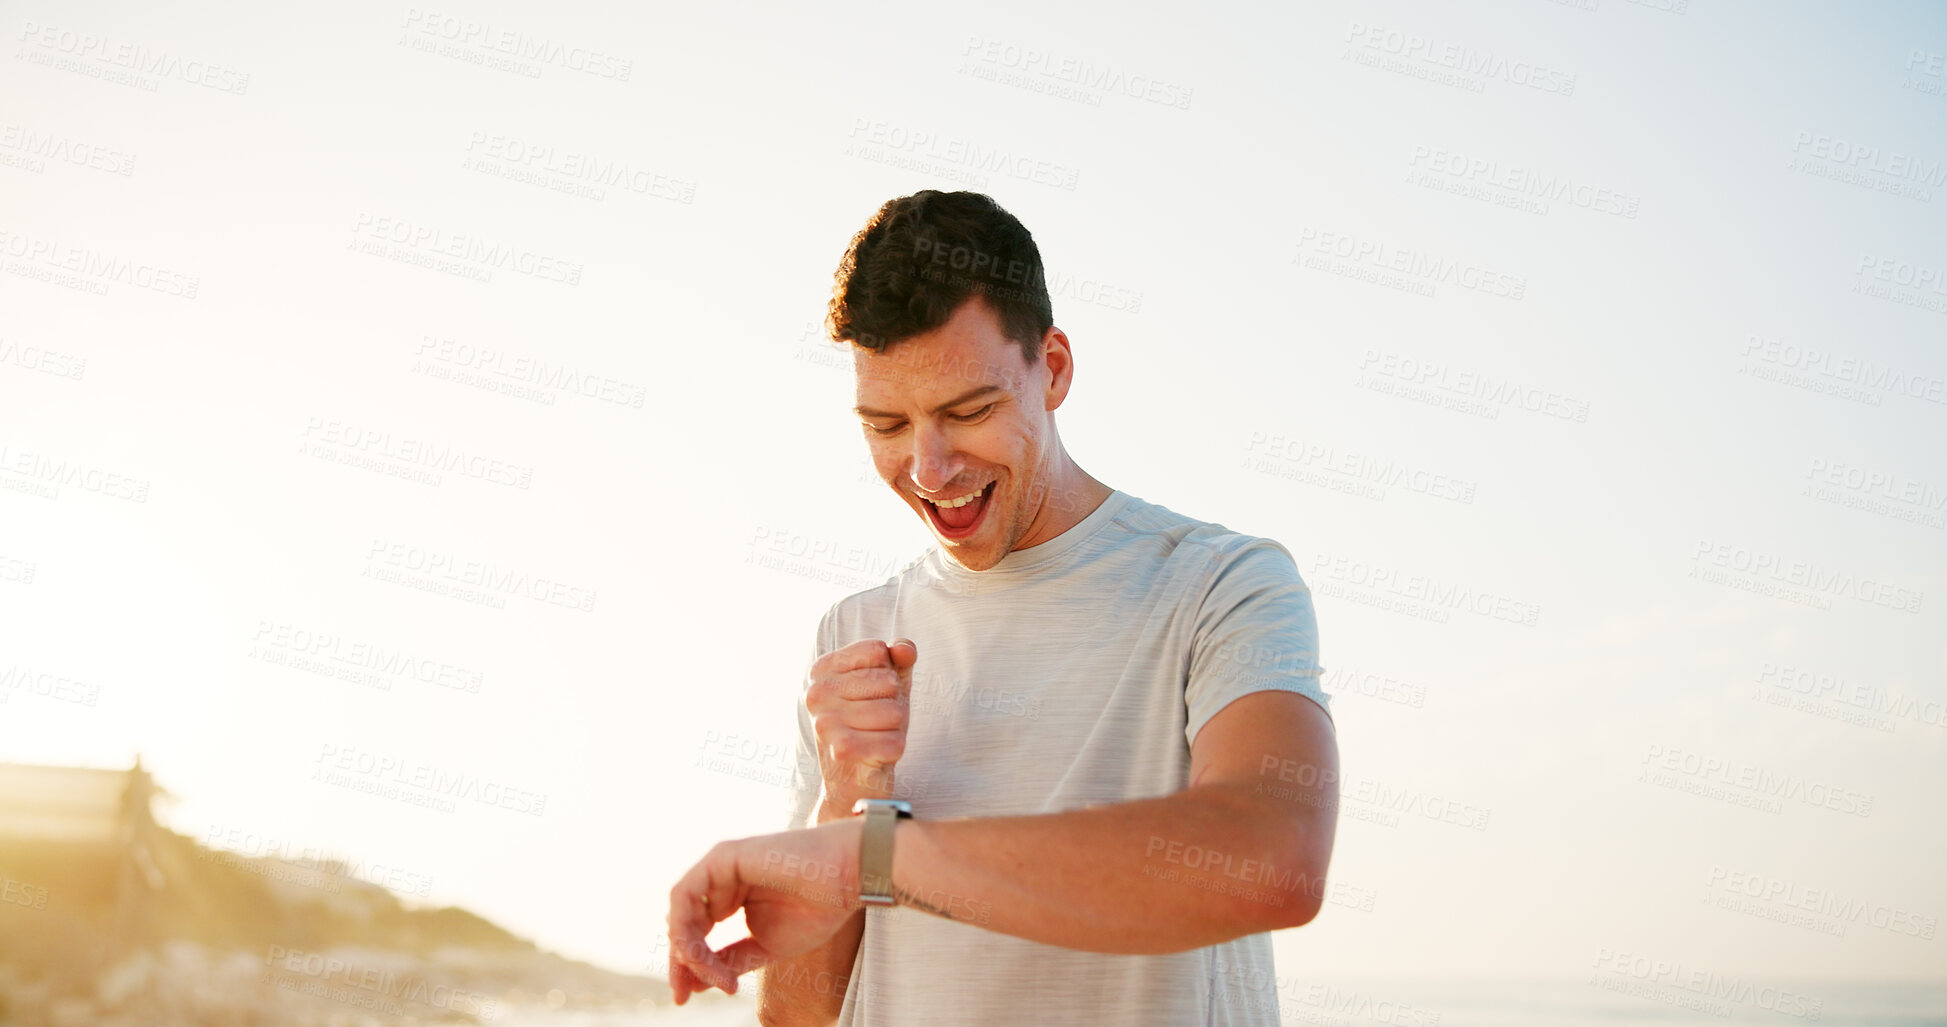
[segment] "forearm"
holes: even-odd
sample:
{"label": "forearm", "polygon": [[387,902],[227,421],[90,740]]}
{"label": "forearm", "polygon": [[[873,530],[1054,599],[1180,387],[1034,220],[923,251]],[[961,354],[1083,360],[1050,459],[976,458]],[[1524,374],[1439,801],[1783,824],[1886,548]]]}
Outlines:
{"label": "forearm", "polygon": [[864,927],[864,910],[859,910],[825,944],[800,956],[774,963],[758,971],[759,1020],[766,1027],[825,1027],[835,1023],[840,1013]]}
{"label": "forearm", "polygon": [[901,821],[895,846],[894,883],[902,904],[995,931],[1051,945],[1107,953],[1163,953],[1205,946],[1252,933],[1302,924],[1315,915],[1322,893],[1333,833],[1329,811],[1294,811],[1292,805],[1235,785],[1205,785],[1165,797],[1037,816]]}
{"label": "forearm", "polygon": [[[759,1016],[766,1027],[821,1027],[835,1022],[841,1009],[864,926],[863,910],[851,917],[825,944],[800,956],[772,964],[759,971]],[[839,800],[824,794],[807,819],[810,827],[850,818],[850,809],[839,809]]]}

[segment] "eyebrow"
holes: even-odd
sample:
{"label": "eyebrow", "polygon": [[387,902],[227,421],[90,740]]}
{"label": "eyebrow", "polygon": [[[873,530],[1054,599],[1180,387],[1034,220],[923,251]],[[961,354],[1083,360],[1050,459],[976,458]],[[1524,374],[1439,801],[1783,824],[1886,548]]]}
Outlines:
{"label": "eyebrow", "polygon": [[[1004,391],[999,385],[989,384],[975,388],[933,408],[928,413],[936,414],[979,398],[991,393]],[[858,405],[854,412],[863,417],[889,418],[905,416],[898,413],[881,411]]]}

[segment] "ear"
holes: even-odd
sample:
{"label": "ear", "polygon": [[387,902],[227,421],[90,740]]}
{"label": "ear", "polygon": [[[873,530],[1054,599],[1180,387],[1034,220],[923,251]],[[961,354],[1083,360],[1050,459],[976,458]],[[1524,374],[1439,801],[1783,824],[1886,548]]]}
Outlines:
{"label": "ear", "polygon": [[1043,336],[1041,361],[1048,367],[1049,375],[1044,392],[1045,410],[1053,412],[1064,402],[1072,383],[1074,360],[1070,340],[1058,327],[1051,326]]}

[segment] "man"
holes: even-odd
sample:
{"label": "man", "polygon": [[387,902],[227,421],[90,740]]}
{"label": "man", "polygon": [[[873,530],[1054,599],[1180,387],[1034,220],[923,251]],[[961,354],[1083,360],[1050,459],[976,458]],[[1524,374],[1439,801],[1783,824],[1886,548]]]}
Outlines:
{"label": "man", "polygon": [[[1074,382],[1073,347],[1053,322],[1038,250],[1025,227],[983,194],[924,191],[886,203],[855,237],[838,270],[827,330],[854,349],[858,417],[879,475],[931,530],[938,544],[882,586],[841,599],[823,617],[800,712],[800,774],[791,831],[718,844],[670,893],[670,977],[677,1003],[711,985],[734,992],[737,974],[760,968],[760,1018],[767,1024],[1278,1024],[1269,931],[1308,923],[1320,907],[1336,824],[1337,748],[1320,676],[1311,595],[1281,545],[1182,516],[1102,484],[1066,453],[1052,418]],[[712,953],[704,935],[741,907],[752,936]],[[1168,417],[1167,396],[1130,401]],[[885,799],[906,799],[913,817],[901,817]]]}

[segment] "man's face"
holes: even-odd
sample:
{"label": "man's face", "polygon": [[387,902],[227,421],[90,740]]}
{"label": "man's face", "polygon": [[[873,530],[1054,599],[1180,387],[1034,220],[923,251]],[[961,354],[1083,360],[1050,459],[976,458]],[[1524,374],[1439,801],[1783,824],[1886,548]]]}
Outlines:
{"label": "man's face", "polygon": [[1030,367],[989,306],[976,297],[961,305],[949,321],[936,330],[894,342],[878,353],[854,346],[857,409],[878,475],[924,520],[947,554],[971,570],[990,569],[1012,550],[1044,542],[1036,528],[1048,520],[1046,505],[1056,445],[1051,414],[1065,396],[1070,379],[1065,336],[1053,329],[1045,340],[1043,358]]}

